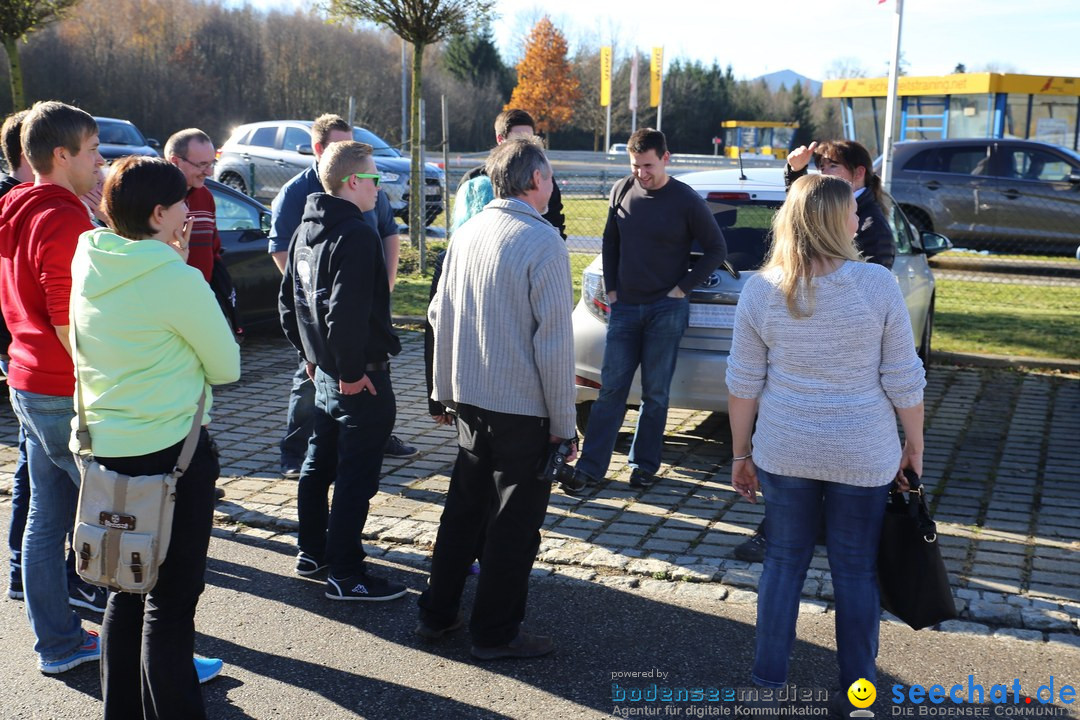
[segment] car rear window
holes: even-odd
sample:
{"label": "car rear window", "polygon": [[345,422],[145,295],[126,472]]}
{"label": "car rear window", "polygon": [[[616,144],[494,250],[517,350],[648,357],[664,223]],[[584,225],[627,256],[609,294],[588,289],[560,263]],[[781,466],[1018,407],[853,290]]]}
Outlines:
{"label": "car rear window", "polygon": [[711,203],[715,217],[724,235],[728,251],[728,260],[736,270],[755,270],[763,264],[771,243],[771,221],[782,203],[767,201],[741,201],[735,200],[722,203]]}
{"label": "car rear window", "polygon": [[259,128],[255,130],[247,144],[252,146],[274,148],[278,127],[271,126]]}
{"label": "car rear window", "polygon": [[139,132],[131,125],[124,123],[104,121],[98,120],[99,138],[99,142],[106,144],[137,146],[145,145],[145,141]]}

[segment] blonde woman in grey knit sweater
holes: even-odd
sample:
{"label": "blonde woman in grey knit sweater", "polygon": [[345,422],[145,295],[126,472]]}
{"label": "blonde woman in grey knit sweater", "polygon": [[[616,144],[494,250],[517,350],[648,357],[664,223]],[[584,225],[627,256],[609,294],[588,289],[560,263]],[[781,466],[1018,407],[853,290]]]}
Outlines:
{"label": "blonde woman in grey knit sweater", "polygon": [[[862,261],[852,241],[859,224],[851,185],[839,178],[817,175],[797,179],[773,223],[773,248],[764,269],[746,282],[737,308],[732,349],[727,372],[733,447],[732,485],[746,500],[756,502],[759,489],[768,500],[766,557],[760,581],[753,682],[763,687],[780,687],[786,682],[801,592],[823,516],[836,605],[836,634],[840,687],[844,690],[861,677],[875,683],[880,609],[876,573],[876,555],[889,484],[907,467],[922,474],[924,370],[916,353],[908,313],[896,281],[887,268]],[[898,414],[906,438],[902,447],[895,427]]]}

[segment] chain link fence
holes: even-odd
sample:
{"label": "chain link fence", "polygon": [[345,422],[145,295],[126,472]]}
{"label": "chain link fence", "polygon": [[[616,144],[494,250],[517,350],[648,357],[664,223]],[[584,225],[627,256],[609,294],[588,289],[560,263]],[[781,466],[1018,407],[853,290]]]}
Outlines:
{"label": "chain link fence", "polygon": [[[1024,208],[997,212],[999,225],[994,224],[988,193],[974,193],[969,187],[963,208],[982,212],[983,224],[966,221],[957,213],[943,215],[940,224],[920,216],[916,207],[899,199],[897,203],[910,223],[906,229],[893,227],[900,256],[918,256],[923,229],[948,236],[955,248],[928,258],[935,282],[935,347],[940,351],[1080,360],[1080,183],[1067,182],[1054,197],[1035,197],[1033,192],[1022,198]],[[572,253],[599,254],[611,185],[629,172],[627,166],[612,166],[592,171],[554,169],[562,197],[568,247]],[[745,209],[737,224],[718,216],[732,254],[743,254],[744,269],[751,269],[764,258],[769,223],[776,204],[755,207],[753,218]],[[449,187],[453,194],[464,169],[451,169]],[[757,230],[747,231],[746,221]]]}

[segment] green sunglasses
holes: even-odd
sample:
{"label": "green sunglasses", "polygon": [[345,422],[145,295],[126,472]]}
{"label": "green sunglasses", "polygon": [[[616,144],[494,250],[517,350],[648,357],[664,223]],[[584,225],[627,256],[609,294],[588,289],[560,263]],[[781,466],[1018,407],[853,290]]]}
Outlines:
{"label": "green sunglasses", "polygon": [[342,179],[342,183],[347,183],[352,177],[361,178],[367,178],[372,179],[374,186],[378,187],[380,183],[380,175],[371,173],[352,173]]}

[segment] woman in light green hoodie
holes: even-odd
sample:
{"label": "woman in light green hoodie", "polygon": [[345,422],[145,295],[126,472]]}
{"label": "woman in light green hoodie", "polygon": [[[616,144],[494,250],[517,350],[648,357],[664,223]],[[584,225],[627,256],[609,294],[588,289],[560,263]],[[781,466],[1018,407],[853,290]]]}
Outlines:
{"label": "woman in light green hoodie", "polygon": [[[206,390],[206,410],[200,424],[208,424],[212,400],[209,386],[237,381],[240,374],[239,349],[211,290],[199,271],[185,264],[190,227],[186,217],[186,180],[178,167],[158,158],[128,157],[115,164],[104,187],[102,205],[111,225],[82,234],[72,262],[71,315],[76,339],[77,373],[95,458],[108,469],[128,475],[168,474],[175,466],[182,443],[191,429],[200,395]],[[202,590],[219,467],[208,432],[203,426],[194,457],[178,484],[171,542],[155,587],[149,594],[112,593],[102,625],[102,686],[105,718],[204,718],[205,714],[198,677],[192,663],[195,607]]]}

